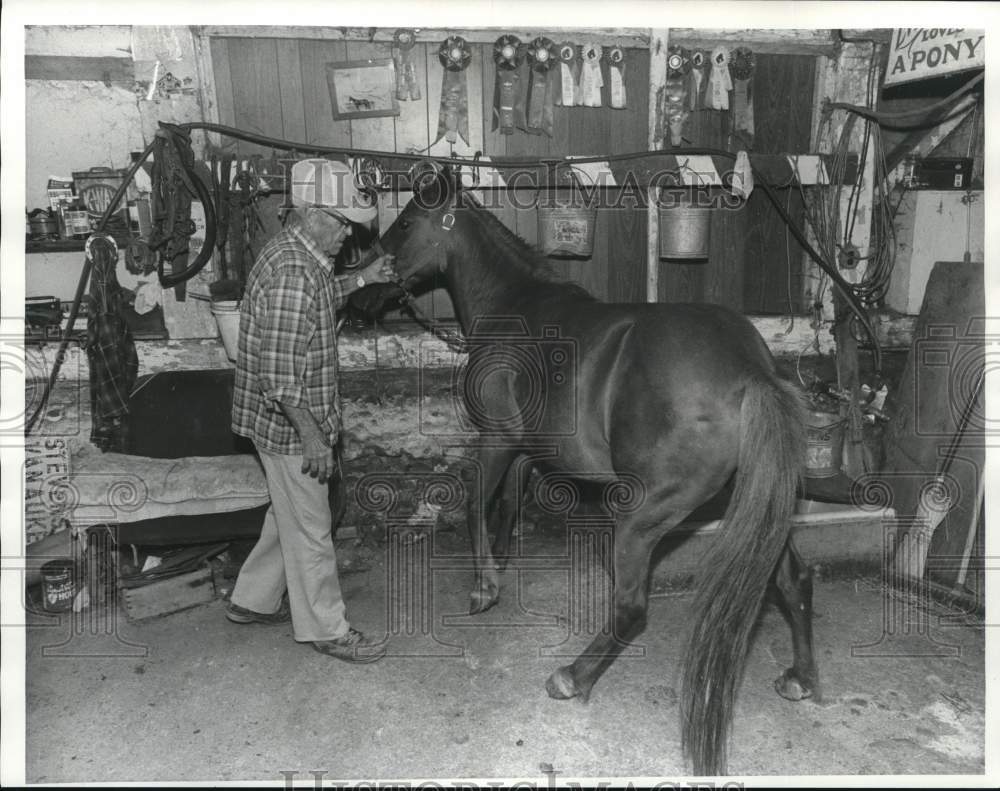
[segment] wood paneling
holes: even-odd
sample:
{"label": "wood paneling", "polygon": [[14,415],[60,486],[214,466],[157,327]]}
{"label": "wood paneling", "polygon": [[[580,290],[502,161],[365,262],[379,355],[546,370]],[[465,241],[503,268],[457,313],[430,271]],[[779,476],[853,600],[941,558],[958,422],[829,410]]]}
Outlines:
{"label": "wood paneling", "polygon": [[305,109],[302,74],[302,66],[298,41],[284,39],[275,39],[277,67],[277,75],[281,116],[283,127],[283,139],[299,142],[305,142],[307,136],[305,118]]}
{"label": "wood paneling", "polygon": [[332,107],[326,72],[326,63],[347,61],[346,44],[338,41],[310,40],[299,42],[306,135],[305,142],[315,145],[328,146],[351,146],[351,132],[349,123],[344,121],[337,122],[333,121]]}
{"label": "wood paneling", "polygon": [[[234,100],[229,57],[229,39],[222,38],[210,39],[210,53],[215,83],[216,105],[218,119],[221,124],[233,124],[235,117]],[[222,149],[239,151],[238,141],[224,136],[220,136]]]}
{"label": "wood paneling", "polygon": [[[283,137],[282,105],[278,81],[278,65],[276,41],[272,39],[248,38],[230,41],[229,56],[233,96],[234,125],[240,129],[271,137]],[[271,156],[271,150],[262,146],[241,142],[239,148],[241,154]]]}
{"label": "wood paneling", "polygon": [[[815,79],[815,58],[801,55],[791,56],[760,55],[756,59],[753,87],[755,122],[754,150],[761,153],[806,153],[810,151],[811,117]],[[754,232],[752,243],[746,244],[743,299],[739,304],[744,312],[757,314],[798,312],[802,310],[802,259],[804,252],[767,198],[757,190],[746,205],[747,221]],[[803,206],[798,190],[784,189],[777,191],[788,213],[800,226],[803,220]]]}

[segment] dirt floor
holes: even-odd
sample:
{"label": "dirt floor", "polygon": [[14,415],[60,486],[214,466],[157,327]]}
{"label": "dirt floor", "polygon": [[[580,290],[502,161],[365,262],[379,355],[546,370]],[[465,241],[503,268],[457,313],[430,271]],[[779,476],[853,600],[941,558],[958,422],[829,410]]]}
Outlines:
{"label": "dirt floor", "polygon": [[[450,778],[520,778],[543,785],[573,778],[680,778],[687,772],[680,750],[678,702],[679,663],[692,593],[656,586],[646,632],[599,681],[589,703],[551,701],[543,690],[547,676],[584,646],[606,589],[600,572],[577,573],[564,538],[536,547],[532,559],[517,561],[502,575],[502,601],[481,617],[466,616],[470,577],[458,540],[394,544],[366,570],[342,575],[352,623],[368,633],[388,635],[388,657],[375,665],[349,666],[292,641],[290,626],[238,626],[225,621],[223,600],[136,624],[112,609],[55,619],[34,615],[27,639],[27,782],[248,781]],[[771,683],[791,661],[790,632],[780,611],[769,605],[761,620],[739,699],[728,764],[732,775],[972,775],[984,772],[984,630],[968,619],[942,620],[942,610],[915,607],[910,599],[886,595],[876,578],[818,580],[815,593],[817,650],[824,699],[793,703],[776,696]]]}

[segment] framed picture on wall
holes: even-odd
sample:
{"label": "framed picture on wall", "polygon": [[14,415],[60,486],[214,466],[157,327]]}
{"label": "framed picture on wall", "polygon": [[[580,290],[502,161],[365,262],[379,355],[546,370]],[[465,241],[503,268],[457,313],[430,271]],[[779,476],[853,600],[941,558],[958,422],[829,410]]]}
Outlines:
{"label": "framed picture on wall", "polygon": [[394,64],[390,58],[325,64],[334,120],[343,120],[400,115],[399,106],[396,97],[396,80]]}

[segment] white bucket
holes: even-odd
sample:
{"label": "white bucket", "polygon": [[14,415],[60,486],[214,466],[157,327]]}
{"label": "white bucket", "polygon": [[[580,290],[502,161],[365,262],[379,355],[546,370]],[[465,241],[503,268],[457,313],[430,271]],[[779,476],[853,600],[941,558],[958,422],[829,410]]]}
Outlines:
{"label": "white bucket", "polygon": [[211,303],[211,311],[217,323],[219,331],[227,356],[231,361],[235,361],[237,357],[240,317],[239,302],[234,300],[215,302]]}

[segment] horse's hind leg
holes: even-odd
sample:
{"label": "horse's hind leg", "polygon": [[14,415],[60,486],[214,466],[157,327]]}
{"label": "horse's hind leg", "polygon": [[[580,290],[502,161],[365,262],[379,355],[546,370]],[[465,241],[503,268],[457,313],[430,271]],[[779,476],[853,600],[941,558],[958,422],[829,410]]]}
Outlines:
{"label": "horse's hind leg", "polygon": [[785,671],[775,682],[775,688],[779,695],[791,700],[799,700],[811,697],[819,698],[818,672],[814,660],[812,640],[812,575],[789,537],[775,574],[775,582],[791,624],[793,648],[793,666]]}
{"label": "horse's hind leg", "polygon": [[658,518],[652,521],[647,517],[640,522],[632,515],[621,519],[615,531],[614,546],[614,580],[612,609],[604,628],[572,664],[558,669],[547,680],[546,689],[550,697],[562,699],[580,696],[586,701],[594,684],[630,640],[644,628],[648,599],[648,584],[650,557],[653,549],[663,536],[686,517],[689,510],[666,515],[657,514]]}

